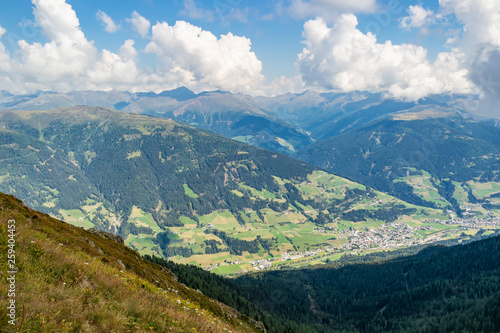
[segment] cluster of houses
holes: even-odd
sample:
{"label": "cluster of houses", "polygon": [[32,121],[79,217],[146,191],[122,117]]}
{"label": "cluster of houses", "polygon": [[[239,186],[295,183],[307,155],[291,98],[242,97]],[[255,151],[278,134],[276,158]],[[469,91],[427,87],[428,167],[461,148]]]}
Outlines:
{"label": "cluster of houses", "polygon": [[282,261],[293,260],[299,259],[304,257],[308,257],[317,255],[317,252],[315,251],[305,251],[303,252],[295,251],[293,252],[284,252],[281,257]]}
{"label": "cluster of houses", "polygon": [[[294,260],[302,258],[315,256],[320,252],[341,252],[353,250],[373,248],[388,249],[417,245],[428,242],[432,239],[422,238],[417,232],[421,230],[426,231],[437,230],[433,226],[425,225],[413,227],[403,222],[398,223],[382,224],[379,228],[375,229],[365,228],[362,230],[357,230],[353,228],[343,229],[324,227],[316,227],[313,231],[323,233],[333,233],[337,239],[348,239],[347,243],[337,247],[332,246],[314,251],[296,251],[284,252],[281,256],[282,261]],[[488,218],[470,218],[454,219],[443,221],[438,219],[424,222],[433,223],[458,225],[464,228],[471,229],[476,229],[495,226],[500,226],[500,217],[492,217]],[[271,260],[266,259],[247,262],[256,270],[262,270],[272,268]],[[222,265],[242,264],[239,260],[226,260]],[[213,264],[204,268],[210,270],[222,264]],[[442,236],[436,234],[432,241],[439,240]],[[206,226],[211,228],[211,223]]]}
{"label": "cluster of houses", "polygon": [[[364,249],[376,247],[385,249],[415,245],[419,243],[415,236],[418,236],[417,231],[422,228],[415,228],[405,223],[394,223],[390,224],[383,224],[377,229],[373,229],[365,228],[365,232],[357,230],[351,230],[348,232],[344,232],[340,238],[349,238],[349,242],[338,248],[340,250]],[[425,226],[426,230],[431,230],[429,226]]]}
{"label": "cluster of houses", "polygon": [[267,259],[262,259],[264,260],[252,261],[250,263],[256,271],[257,270],[263,270],[271,267],[272,266],[271,262]]}
{"label": "cluster of houses", "polygon": [[439,223],[444,224],[452,224],[456,225],[457,224],[463,227],[465,227],[469,229],[478,229],[490,226],[500,226],[500,218],[496,217],[492,218],[491,217],[489,218],[470,218],[454,219],[446,221],[442,221]]}

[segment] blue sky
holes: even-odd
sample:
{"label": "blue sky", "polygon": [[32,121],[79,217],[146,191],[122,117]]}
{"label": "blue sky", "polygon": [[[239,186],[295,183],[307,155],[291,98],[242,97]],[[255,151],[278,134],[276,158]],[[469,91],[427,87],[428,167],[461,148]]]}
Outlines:
{"label": "blue sky", "polygon": [[[416,100],[433,93],[481,93],[481,88],[471,75],[478,52],[487,44],[495,50],[499,45],[500,6],[489,0],[426,0],[418,1],[396,0],[253,0],[171,0],[106,1],[86,0],[23,0],[9,3],[9,7],[0,10],[0,61],[0,89],[22,92],[37,90],[106,90],[113,89],[137,91],[148,90],[160,91],[184,85],[196,91],[218,89],[254,94],[272,94],[301,91],[305,89],[350,91],[361,90],[386,93],[391,97]],[[489,31],[490,35],[484,37],[484,31]]]}

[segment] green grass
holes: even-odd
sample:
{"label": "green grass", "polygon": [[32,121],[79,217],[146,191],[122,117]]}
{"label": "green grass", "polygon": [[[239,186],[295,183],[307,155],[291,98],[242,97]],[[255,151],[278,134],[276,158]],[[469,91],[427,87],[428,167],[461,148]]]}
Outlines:
{"label": "green grass", "polygon": [[141,156],[141,151],[137,151],[129,153],[128,153],[127,157],[128,161],[130,159],[136,158]]}
{"label": "green grass", "polygon": [[151,255],[161,256],[161,254],[156,250],[157,246],[153,243],[153,239],[151,235],[141,234],[136,236],[131,234],[125,241],[125,244],[133,248],[141,253]]}
{"label": "green grass", "polygon": [[236,140],[245,143],[249,144],[253,142],[254,136],[252,135],[249,135],[245,136],[238,136],[231,138],[234,140]]}
{"label": "green grass", "polygon": [[192,189],[191,190],[187,184],[182,185],[184,186],[184,190],[186,195],[191,198],[199,198],[199,196],[195,193],[194,193]]}
{"label": "green grass", "polygon": [[250,191],[253,197],[264,199],[274,200],[278,200],[275,194],[267,190],[268,189],[257,190],[254,188],[241,183],[239,183],[239,187],[243,190]]}
{"label": "green grass", "polygon": [[155,233],[161,232],[162,230],[156,222],[153,217],[150,213],[147,213],[140,209],[134,206],[131,214],[129,220],[130,223],[134,223],[138,225],[146,226],[150,227],[153,231]]}
{"label": "green grass", "polygon": [[185,216],[181,216],[179,219],[182,223],[186,225],[187,224],[195,224],[196,226],[197,222],[190,218]]}
{"label": "green grass", "polygon": [[235,274],[241,271],[242,270],[241,266],[243,265],[220,265],[219,267],[218,265],[219,272],[224,275],[233,274]]}
{"label": "green grass", "polygon": [[[0,326],[3,332],[119,332],[166,332],[170,331],[181,332],[257,332],[246,317],[221,304],[216,303],[197,292],[182,285],[158,266],[141,258],[138,253],[115,241],[56,220],[28,208],[14,198],[0,195],[0,204],[4,209],[0,210],[0,251],[7,254],[7,220],[16,219],[16,260],[19,272],[16,276],[16,285],[22,287],[22,298],[18,299],[19,308],[17,326],[10,329],[7,323],[7,297],[0,298]],[[7,290],[7,260],[0,264],[0,289]],[[235,314],[234,318],[225,314]]]}

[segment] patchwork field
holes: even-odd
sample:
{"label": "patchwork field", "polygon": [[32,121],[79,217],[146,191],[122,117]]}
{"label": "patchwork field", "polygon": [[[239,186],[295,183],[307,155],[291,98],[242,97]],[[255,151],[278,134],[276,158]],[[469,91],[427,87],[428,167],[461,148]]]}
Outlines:
{"label": "patchwork field", "polygon": [[[144,254],[162,256],[163,252],[157,240],[158,233],[168,231],[168,247],[176,254],[169,257],[176,262],[197,265],[222,275],[234,275],[258,269],[278,269],[282,267],[300,267],[319,264],[339,259],[343,254],[354,251],[361,254],[388,249],[383,242],[362,244],[375,233],[397,234],[402,225],[412,229],[411,239],[400,243],[399,247],[458,237],[463,231],[458,224],[442,224],[454,217],[445,210],[446,204],[433,185],[429,174],[407,177],[405,181],[416,188],[415,193],[425,199],[436,203],[440,209],[425,208],[405,203],[387,194],[369,190],[364,186],[322,171],[315,171],[302,182],[294,182],[274,177],[274,181],[280,186],[280,192],[271,192],[265,189],[258,190],[242,182],[233,193],[239,197],[248,196],[253,200],[264,200],[281,204],[286,203],[287,184],[293,184],[302,200],[296,201],[289,205],[287,210],[277,210],[265,208],[259,210],[247,209],[241,211],[219,210],[205,215],[179,216],[180,225],[162,228],[152,215],[134,206],[127,222],[138,228],[137,234],[131,234],[125,239],[126,244]],[[81,210],[59,211],[64,220],[84,228],[95,227],[92,221],[97,215],[107,217],[111,223],[117,218],[101,204],[90,200]],[[469,207],[472,213],[469,191],[479,200],[500,200],[490,195],[500,192],[500,183],[469,183],[465,184],[455,183],[455,196],[461,205]],[[380,210],[388,212],[394,205],[403,209],[390,221],[374,217]],[[185,195],[196,200],[200,196],[184,184]],[[474,213],[484,217],[489,212],[478,206]],[[362,214],[361,221],[353,220],[345,213]],[[338,205],[341,212],[332,215],[329,210]],[[475,234],[476,228],[464,235]],[[327,218],[318,224],[322,216]],[[352,193],[365,193],[357,196]],[[401,213],[410,210],[411,214]]]}

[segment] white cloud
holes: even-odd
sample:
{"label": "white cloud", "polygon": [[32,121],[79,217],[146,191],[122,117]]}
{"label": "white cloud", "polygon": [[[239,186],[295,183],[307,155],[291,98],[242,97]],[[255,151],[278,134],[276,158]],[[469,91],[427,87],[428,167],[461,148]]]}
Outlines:
{"label": "white cloud", "polygon": [[444,14],[454,14],[459,22],[463,24],[464,28],[463,30],[465,47],[478,47],[478,45],[489,44],[500,46],[500,1],[484,0],[439,0],[440,7]]}
{"label": "white cloud", "polygon": [[[37,23],[41,30],[50,40],[46,43],[29,43],[23,39],[18,42],[18,48],[12,59],[0,39],[0,90],[4,89],[16,93],[24,93],[39,90],[67,91],[76,90],[106,90],[115,89],[133,91],[162,91],[185,85],[196,91],[221,89],[239,92],[256,92],[264,79],[261,73],[262,64],[251,50],[251,43],[249,39],[229,34],[217,38],[212,33],[182,21],[173,26],[163,23],[156,24],[153,30],[152,38],[145,51],[158,54],[158,66],[153,69],[141,69],[139,62],[139,55],[131,39],[125,41],[117,54],[105,49],[99,51],[92,41],[87,40],[79,25],[79,21],[72,7],[63,0],[32,0],[35,6],[33,12]],[[131,16],[136,19],[135,24],[139,33],[145,35],[149,32],[148,22],[136,13]],[[6,29],[0,28],[0,33],[4,34]]]}
{"label": "white cloud", "polygon": [[335,89],[347,92],[357,90],[375,92],[384,92],[392,97],[410,100],[417,100],[430,94],[436,94],[452,92],[457,93],[469,93],[473,87],[471,83],[466,77],[468,71],[462,68],[463,55],[458,52],[444,53],[439,54],[437,60],[432,64],[427,58],[427,51],[423,47],[409,44],[394,45],[389,41],[382,44],[377,43],[376,36],[370,33],[364,34],[356,28],[358,23],[356,17],[352,14],[343,14],[330,29],[322,19],[310,20],[304,24],[304,34],[306,47],[298,57],[297,65],[305,82],[309,85],[330,89]]}
{"label": "white cloud", "polygon": [[131,14],[131,18],[124,19],[132,25],[133,30],[137,32],[141,37],[146,38],[149,32],[151,25],[150,21],[145,18],[139,14],[135,11]]}
{"label": "white cloud", "polygon": [[[162,63],[160,68],[169,69],[176,68],[178,72],[183,73],[183,77],[195,81],[197,86],[217,87],[221,89],[234,91],[249,92],[255,91],[263,80],[262,72],[262,64],[251,50],[251,43],[249,39],[231,34],[221,35],[219,39],[210,32],[183,21],[179,21],[173,26],[169,26],[166,22],[158,23],[152,28],[152,40],[146,47],[145,51],[156,54]],[[189,82],[187,86],[192,86],[194,82]]]}
{"label": "white cloud", "polygon": [[80,42],[84,40],[84,35],[79,26],[79,21],[72,7],[63,0],[32,0],[32,2],[35,6],[33,10],[36,21],[44,33],[49,39],[57,42],[70,41]]}
{"label": "white cloud", "polygon": [[200,19],[205,20],[210,22],[214,21],[214,11],[200,8],[197,6],[194,0],[184,0],[184,9],[179,12],[179,15],[193,19]]}
{"label": "white cloud", "polygon": [[284,94],[289,93],[299,93],[303,92],[306,88],[304,83],[300,75],[291,78],[283,76],[276,78],[272,81],[270,86],[266,94],[272,96]]}
{"label": "white cloud", "polygon": [[356,0],[352,1],[340,0],[290,0],[289,12],[293,16],[298,18],[321,17],[330,22],[338,18],[340,14],[348,12],[353,13],[366,13],[373,12],[377,9],[376,0]]}
{"label": "white cloud", "polygon": [[[102,90],[134,87],[135,81],[139,76],[136,63],[137,53],[133,47],[134,43],[129,39],[120,49],[120,56],[107,50],[98,51],[92,42],[87,40],[79,25],[79,21],[72,7],[63,0],[33,0],[35,19],[41,30],[51,41],[44,44],[36,43],[31,44],[23,40],[18,41],[19,48],[12,59],[9,58],[0,42],[0,88],[19,93],[30,92],[37,90],[47,90],[64,91],[93,89]],[[6,74],[9,80],[2,80],[2,74]]]}
{"label": "white cloud", "polygon": [[124,90],[128,90],[136,85],[140,86],[142,74],[138,68],[136,62],[138,54],[134,47],[134,40],[128,40],[120,47],[120,55],[115,54],[107,50],[103,50],[97,62],[88,71],[87,75],[89,79],[89,88],[97,90],[109,90],[113,89]]}
{"label": "white cloud", "polygon": [[[5,79],[5,82],[9,81],[10,83],[10,78],[7,76],[2,76],[10,73],[10,57],[6,50],[4,44],[0,41],[0,81]],[[6,29],[0,26],[0,40],[6,32]]]}
{"label": "white cloud", "polygon": [[120,26],[116,24],[115,23],[110,16],[109,16],[105,13],[103,11],[99,10],[96,14],[96,18],[101,22],[104,27],[106,32],[110,33],[114,33],[118,31],[120,28]]}
{"label": "white cloud", "polygon": [[482,92],[482,98],[477,112],[489,116],[500,117],[498,106],[500,101],[500,2],[488,0],[440,0],[439,2],[444,15],[454,14],[456,18],[463,26],[462,40],[457,39],[455,42],[462,51],[467,54],[466,62],[468,67],[471,79]]}
{"label": "white cloud", "polygon": [[407,30],[411,30],[411,28],[421,28],[431,23],[434,19],[434,15],[433,11],[429,9],[425,9],[419,5],[411,6],[407,11],[409,15],[400,19],[400,27]]}
{"label": "white cloud", "polygon": [[86,39],[79,26],[79,20],[70,5],[66,4],[64,0],[33,0],[35,18],[42,31],[51,41],[45,44],[36,43],[30,44],[23,40],[18,42],[19,49],[12,64],[16,83],[18,89],[48,89],[46,88],[67,90],[73,85],[79,85],[83,83],[85,73],[91,60],[97,56],[97,51],[91,42]]}

